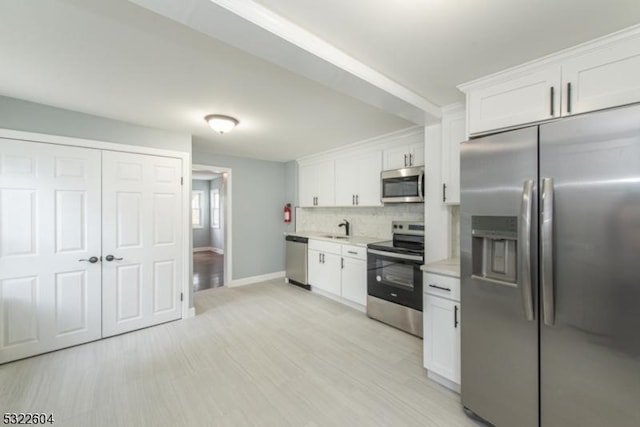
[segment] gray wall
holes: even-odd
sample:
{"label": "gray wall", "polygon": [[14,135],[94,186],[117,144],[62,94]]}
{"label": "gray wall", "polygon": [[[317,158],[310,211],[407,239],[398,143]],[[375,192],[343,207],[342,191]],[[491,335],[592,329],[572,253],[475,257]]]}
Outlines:
{"label": "gray wall", "polygon": [[210,221],[210,180],[192,180],[192,190],[195,191],[199,190],[203,192],[203,198],[202,202],[203,210],[203,228],[192,228],[193,238],[193,248],[211,247],[212,245]]}
{"label": "gray wall", "polygon": [[8,97],[0,96],[0,128],[4,128],[32,132],[126,144],[187,152],[191,152],[191,136],[186,133],[181,133],[146,127],[120,121],[40,104]]}
{"label": "gray wall", "polygon": [[295,225],[297,220],[296,213],[296,206],[298,206],[298,169],[296,161],[291,161],[286,163],[285,164],[285,188],[284,186],[286,203],[291,203],[292,207],[292,222],[286,226],[286,231],[293,232],[297,229]]}
{"label": "gray wall", "polygon": [[283,234],[288,228],[283,221],[283,207],[285,202],[290,202],[285,195],[285,182],[286,170],[285,163],[218,155],[211,151],[207,142],[193,137],[193,163],[223,167],[232,169],[232,280],[283,271],[285,267]]}
{"label": "gray wall", "polygon": [[211,228],[211,246],[217,249],[224,250],[225,246],[224,236],[225,218],[226,189],[224,177],[221,175],[220,177],[210,181],[211,190],[217,189],[219,190],[220,214],[220,228]]}

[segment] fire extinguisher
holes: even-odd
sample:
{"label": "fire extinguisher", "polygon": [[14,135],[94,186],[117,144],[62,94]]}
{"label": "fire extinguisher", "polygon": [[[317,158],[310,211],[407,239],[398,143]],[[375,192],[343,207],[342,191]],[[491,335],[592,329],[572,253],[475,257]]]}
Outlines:
{"label": "fire extinguisher", "polygon": [[292,204],[288,203],[284,206],[284,222],[286,223],[290,223],[292,219],[292,214],[291,205]]}

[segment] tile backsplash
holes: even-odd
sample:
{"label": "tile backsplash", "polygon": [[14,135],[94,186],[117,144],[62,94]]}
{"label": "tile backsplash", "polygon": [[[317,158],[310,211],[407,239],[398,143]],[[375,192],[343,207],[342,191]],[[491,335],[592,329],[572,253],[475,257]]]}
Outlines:
{"label": "tile backsplash", "polygon": [[424,221],[424,204],[408,204],[388,205],[381,207],[330,207],[296,208],[296,232],[322,232],[340,234],[344,234],[344,228],[338,226],[345,218],[351,225],[351,235],[356,236],[363,236],[383,239],[391,239],[392,235],[391,228],[391,222],[395,220],[412,221]]}
{"label": "tile backsplash", "polygon": [[451,206],[449,214],[450,214],[449,222],[450,226],[450,256],[455,258],[460,256],[460,219],[459,206]]}

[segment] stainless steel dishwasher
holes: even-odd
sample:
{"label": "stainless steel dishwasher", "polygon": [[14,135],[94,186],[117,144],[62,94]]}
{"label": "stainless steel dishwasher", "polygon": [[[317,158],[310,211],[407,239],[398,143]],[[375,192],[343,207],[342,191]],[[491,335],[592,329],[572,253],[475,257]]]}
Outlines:
{"label": "stainless steel dishwasher", "polygon": [[286,278],[288,282],[307,289],[311,289],[308,283],[308,266],[307,261],[308,239],[309,238],[292,235],[287,235],[285,239],[286,243]]}

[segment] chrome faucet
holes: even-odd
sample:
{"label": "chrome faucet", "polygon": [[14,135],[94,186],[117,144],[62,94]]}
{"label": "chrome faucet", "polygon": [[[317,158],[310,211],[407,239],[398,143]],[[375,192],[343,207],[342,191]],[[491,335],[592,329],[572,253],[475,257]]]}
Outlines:
{"label": "chrome faucet", "polygon": [[346,235],[346,236],[350,236],[350,223],[345,218],[342,223],[338,224],[339,227],[345,227]]}

